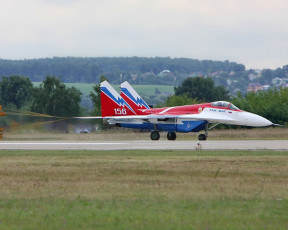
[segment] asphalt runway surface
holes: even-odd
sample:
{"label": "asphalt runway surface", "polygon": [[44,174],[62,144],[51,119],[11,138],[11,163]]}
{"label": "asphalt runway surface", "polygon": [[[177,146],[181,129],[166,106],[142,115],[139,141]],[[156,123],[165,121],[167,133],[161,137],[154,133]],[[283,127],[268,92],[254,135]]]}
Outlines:
{"label": "asphalt runway surface", "polygon": [[159,141],[144,140],[128,141],[98,141],[92,142],[78,141],[74,142],[70,141],[51,141],[47,142],[39,141],[5,141],[1,140],[0,143],[0,150],[131,150],[135,149],[152,150],[195,150],[200,147],[203,150],[265,150],[263,149],[272,150],[288,150],[288,140],[240,140],[210,141],[209,140],[200,142],[195,140],[187,141],[169,141],[165,140]]}

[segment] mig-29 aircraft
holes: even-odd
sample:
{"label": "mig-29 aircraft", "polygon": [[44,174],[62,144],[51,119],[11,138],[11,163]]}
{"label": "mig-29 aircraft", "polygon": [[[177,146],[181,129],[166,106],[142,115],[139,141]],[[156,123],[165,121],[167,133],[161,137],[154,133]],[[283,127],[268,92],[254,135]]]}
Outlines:
{"label": "mig-29 aircraft", "polygon": [[[151,140],[159,140],[161,131],[167,132],[167,140],[176,140],[176,132],[180,132],[184,133],[191,132],[198,132],[204,130],[205,133],[198,136],[198,140],[206,140],[208,136],[208,130],[219,124],[225,124],[245,126],[260,127],[275,125],[268,120],[258,115],[248,112],[242,110],[230,103],[225,101],[219,101],[208,103],[189,105],[160,108],[150,108],[147,104],[131,86],[128,82],[121,83],[121,97],[118,93],[106,80],[100,84],[101,92],[101,103],[102,117],[84,117],[87,118],[102,118],[107,120],[109,124],[127,128],[142,129],[151,130]],[[211,127],[209,127],[210,124],[215,124]]]}

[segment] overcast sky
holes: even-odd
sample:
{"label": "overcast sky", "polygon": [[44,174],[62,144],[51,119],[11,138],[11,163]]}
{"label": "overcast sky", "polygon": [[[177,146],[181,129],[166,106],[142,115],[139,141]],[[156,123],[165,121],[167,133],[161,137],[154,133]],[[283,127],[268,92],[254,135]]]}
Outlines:
{"label": "overcast sky", "polygon": [[244,64],[248,68],[276,68],[288,64],[288,0],[282,0],[146,0],[0,0],[0,58],[7,59],[25,59],[60,56],[103,57],[119,56],[166,57],[184,57],[197,59],[226,60],[233,61]]}

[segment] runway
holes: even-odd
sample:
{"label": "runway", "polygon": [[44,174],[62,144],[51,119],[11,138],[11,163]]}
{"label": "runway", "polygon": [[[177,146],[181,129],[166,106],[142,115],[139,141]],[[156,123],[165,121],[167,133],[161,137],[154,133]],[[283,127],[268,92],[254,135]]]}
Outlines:
{"label": "runway", "polygon": [[263,149],[272,150],[288,150],[288,140],[250,140],[212,141],[208,141],[210,140],[200,142],[196,141],[165,141],[137,140],[135,141],[103,141],[87,142],[79,141],[75,142],[63,141],[51,141],[47,142],[39,141],[0,141],[0,150],[131,150],[135,149],[152,150],[196,150],[197,147],[201,147],[202,150],[265,150]]}

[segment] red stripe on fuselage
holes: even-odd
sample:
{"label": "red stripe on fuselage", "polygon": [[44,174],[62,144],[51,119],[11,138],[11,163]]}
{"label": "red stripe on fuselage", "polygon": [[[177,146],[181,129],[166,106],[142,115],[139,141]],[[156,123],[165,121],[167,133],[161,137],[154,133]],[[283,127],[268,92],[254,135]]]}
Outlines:
{"label": "red stripe on fuselage", "polygon": [[142,110],[143,112],[143,114],[150,115],[148,114],[169,115],[177,115],[194,114],[198,114],[202,112],[205,108],[219,109],[232,111],[236,111],[240,112],[242,110],[232,110],[227,107],[222,107],[212,106],[211,103],[206,103],[204,104],[188,105],[171,107],[159,108],[152,109],[148,109]]}

